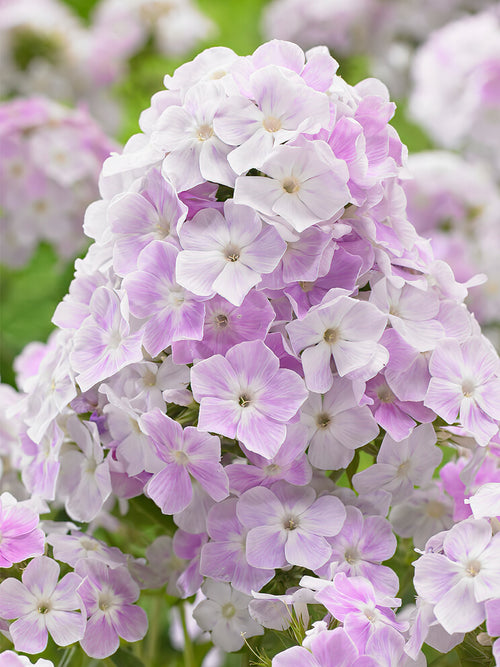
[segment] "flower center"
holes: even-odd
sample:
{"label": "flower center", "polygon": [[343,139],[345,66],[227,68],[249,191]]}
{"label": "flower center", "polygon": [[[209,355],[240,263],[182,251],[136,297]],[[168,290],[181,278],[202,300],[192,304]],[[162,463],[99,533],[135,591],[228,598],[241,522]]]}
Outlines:
{"label": "flower center", "polygon": [[391,403],[394,401],[395,397],[394,393],[391,390],[386,383],[377,388],[377,395],[379,399],[382,403]]}
{"label": "flower center", "polygon": [[329,344],[333,344],[337,341],[339,337],[337,329],[333,329],[329,328],[324,333],[323,338],[325,342]]}
{"label": "flower center", "polygon": [[99,547],[98,543],[93,541],[88,538],[81,538],[80,541],[81,547],[86,551],[96,551]]}
{"label": "flower center", "polygon": [[239,397],[238,402],[240,406],[240,407],[244,408],[248,407],[251,403],[251,398],[246,394],[241,394]]}
{"label": "flower center", "polygon": [[474,383],[471,379],[467,378],[463,380],[462,385],[462,392],[465,397],[472,397],[474,393],[475,388],[475,384]]}
{"label": "flower center", "polygon": [[212,126],[207,124],[202,124],[204,125],[199,126],[197,132],[197,137],[199,141],[206,141],[212,137],[214,133],[213,130]]}
{"label": "flower center", "polygon": [[307,293],[313,290],[315,283],[313,282],[303,281],[299,281],[299,285],[303,292]]}
{"label": "flower center", "polygon": [[235,614],[236,613],[236,609],[234,605],[232,603],[228,602],[229,603],[224,604],[221,609],[221,613],[224,618],[228,619],[232,618]]}
{"label": "flower center", "polygon": [[234,262],[238,261],[240,257],[240,253],[239,249],[233,247],[229,247],[225,249],[225,256],[226,260],[230,262]]}
{"label": "flower center", "polygon": [[286,192],[290,194],[296,193],[300,188],[300,183],[293,177],[286,177],[282,182],[282,186],[285,191]]}
{"label": "flower center", "polygon": [[327,429],[331,422],[331,420],[330,416],[326,413],[319,413],[316,418],[316,422],[317,426],[321,429]]}
{"label": "flower center", "polygon": [[281,129],[282,125],[281,126],[281,122],[277,117],[269,116],[264,119],[263,124],[265,130],[271,133],[276,132]]}
{"label": "flower center", "polygon": [[407,460],[402,462],[399,466],[397,470],[397,476],[400,477],[407,476],[407,474],[411,466],[410,462],[411,461]]}
{"label": "flower center", "polygon": [[114,597],[109,591],[104,591],[100,593],[98,600],[98,606],[102,611],[106,611],[113,605]]}
{"label": "flower center", "polygon": [[375,623],[377,621],[378,615],[375,609],[370,607],[366,607],[363,611],[363,612],[366,617],[371,623]]}
{"label": "flower center", "polygon": [[296,529],[299,525],[299,520],[295,517],[289,517],[284,520],[283,527],[287,530],[291,531]]}
{"label": "flower center", "polygon": [[274,463],[269,465],[264,468],[264,471],[267,476],[274,476],[280,472],[280,468],[281,467]]}
{"label": "flower center", "polygon": [[177,450],[173,452],[173,456],[176,462],[180,465],[185,465],[189,462],[189,458],[187,454],[183,451],[181,450]]}
{"label": "flower center", "polygon": [[221,329],[225,329],[228,325],[228,317],[224,314],[219,314],[215,316],[214,321],[216,328]]}
{"label": "flower center", "polygon": [[444,504],[440,502],[435,500],[430,500],[426,505],[426,514],[431,518],[441,518],[446,513],[446,508]]}
{"label": "flower center", "polygon": [[481,569],[481,563],[477,560],[472,560],[467,563],[466,570],[467,575],[471,577],[476,577],[480,571]]}
{"label": "flower center", "polygon": [[51,605],[50,601],[41,601],[38,605],[37,609],[38,613],[43,614],[47,614],[51,609]]}
{"label": "flower center", "polygon": [[354,547],[346,549],[344,557],[346,562],[352,565],[356,563],[360,560],[358,551],[357,551]]}

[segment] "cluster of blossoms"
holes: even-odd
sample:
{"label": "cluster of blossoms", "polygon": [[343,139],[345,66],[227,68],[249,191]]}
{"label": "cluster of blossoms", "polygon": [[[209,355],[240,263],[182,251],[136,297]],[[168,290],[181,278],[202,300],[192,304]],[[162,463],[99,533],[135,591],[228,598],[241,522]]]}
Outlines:
{"label": "cluster of blossoms", "polygon": [[434,150],[409,155],[408,166],[411,178],[401,182],[406,195],[408,218],[422,236],[430,238],[435,257],[446,261],[452,268],[457,279],[463,282],[471,280],[475,274],[485,273],[487,281],[471,290],[467,302],[489,337],[498,343],[500,313],[500,268],[498,264],[498,239],[500,199],[494,176],[488,164],[470,161],[451,152]]}
{"label": "cluster of blossoms", "polygon": [[500,166],[499,154],[500,142],[498,130],[500,122],[500,105],[498,93],[500,82],[500,10],[495,2],[489,10],[479,14],[462,18],[434,32],[416,53],[412,66],[413,87],[409,101],[409,112],[440,147],[464,150],[467,155],[487,159],[498,170]]}
{"label": "cluster of blossoms", "polygon": [[0,263],[18,268],[28,261],[37,245],[43,240],[52,244],[63,258],[72,258],[86,245],[81,230],[84,211],[98,193],[97,181],[104,160],[116,146],[83,109],[71,110],[47,99],[34,97],[6,102],[0,105],[0,178],[2,182],[0,197],[0,232],[2,239],[0,250]]}
{"label": "cluster of blossoms", "polygon": [[[423,641],[446,652],[487,618],[489,637],[500,634],[495,614],[499,601],[498,540],[487,517],[466,518],[494,497],[498,512],[500,389],[500,360],[464,303],[468,291],[407,220],[400,177],[406,151],[389,122],[395,109],[382,82],[370,78],[352,87],[337,75],[337,63],[323,46],[304,52],[292,42],[270,41],[245,58],[226,48],[210,48],[169,76],[140,119],[141,132],[105,162],[99,183],[102,199],[88,206],[84,230],[94,240],[53,320],[58,328],[46,345],[31,345],[17,361],[19,399],[7,390],[5,465],[22,470],[22,482],[37,512],[62,507],[73,523],[43,522],[43,530],[26,525],[28,536],[4,557],[14,563],[33,556],[22,576],[7,577],[0,585],[0,616],[17,650],[35,654],[45,646],[48,632],[61,647],[78,641],[89,656],[100,659],[115,652],[120,638],[136,641],[146,632],[146,618],[136,604],[140,589],[162,588],[182,599],[198,594],[192,617],[223,651],[239,651],[246,638],[292,627],[299,644],[273,656],[273,666],[311,666],[350,665],[421,665]],[[397,535],[423,549],[415,581],[420,603],[397,616],[399,580],[386,562],[397,550]],[[127,508],[140,507],[161,518],[144,553],[134,542],[133,521],[127,523]],[[462,592],[466,597],[467,622],[449,619]],[[113,534],[125,534],[131,558],[116,549]],[[446,444],[453,456],[435,477]],[[91,534],[98,526],[108,537],[108,545]]]}
{"label": "cluster of blossoms", "polygon": [[0,76],[0,97],[41,94],[66,103],[84,103],[108,131],[116,131],[121,120],[119,108],[111,94],[111,86],[126,75],[129,59],[144,47],[152,31],[156,34],[156,49],[162,54],[179,56],[187,54],[201,41],[206,39],[214,31],[213,24],[188,0],[162,1],[154,0],[104,0],[97,4],[88,27],[62,0],[0,0],[0,58],[2,65]]}
{"label": "cluster of blossoms", "polygon": [[266,9],[263,16],[263,31],[266,37],[293,40],[306,49],[319,43],[326,44],[334,53],[343,57],[364,55],[369,58],[371,71],[389,84],[392,93],[398,96],[405,94],[408,84],[407,80],[408,70],[416,45],[423,42],[431,32],[455,19],[490,6],[491,0],[393,0],[311,0],[306,3],[296,0],[273,0]]}

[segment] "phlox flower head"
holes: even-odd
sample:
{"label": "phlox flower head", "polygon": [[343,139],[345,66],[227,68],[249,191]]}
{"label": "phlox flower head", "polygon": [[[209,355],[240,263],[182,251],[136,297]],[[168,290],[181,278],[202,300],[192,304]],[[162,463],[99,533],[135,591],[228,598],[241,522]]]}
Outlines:
{"label": "phlox flower head", "polygon": [[271,459],[276,454],[286,435],[286,423],[295,416],[299,407],[306,400],[307,392],[300,376],[290,370],[280,368],[278,359],[262,341],[250,341],[233,346],[225,355],[215,355],[196,364],[191,370],[191,383],[194,397],[200,404],[198,428],[205,431],[216,431],[228,437],[240,440],[249,450]]}
{"label": "phlox flower head", "polygon": [[72,573],[67,574],[59,581],[60,567],[55,561],[45,556],[39,556],[31,561],[23,572],[22,581],[12,578],[5,579],[0,585],[0,616],[9,619],[17,619],[8,627],[16,650],[31,653],[39,653],[46,648],[49,633],[57,645],[66,646],[82,639],[85,629],[85,619],[82,600],[78,592],[82,579],[78,574]]}

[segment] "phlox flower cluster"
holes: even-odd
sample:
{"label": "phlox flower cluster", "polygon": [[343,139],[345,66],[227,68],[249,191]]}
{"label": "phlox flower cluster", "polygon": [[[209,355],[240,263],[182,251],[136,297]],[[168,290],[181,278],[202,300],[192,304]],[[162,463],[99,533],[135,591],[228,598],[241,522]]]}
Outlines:
{"label": "phlox flower cluster", "polygon": [[370,70],[388,84],[392,94],[398,97],[405,95],[408,89],[408,72],[416,46],[426,40],[430,33],[454,20],[492,5],[489,0],[444,0],[437,2],[430,0],[352,0],[312,0],[306,3],[296,0],[273,0],[264,10],[262,21],[263,32],[266,37],[293,40],[306,49],[319,43],[327,45],[333,53],[342,58],[361,55],[368,57]]}
{"label": "phlox flower cluster", "polygon": [[[115,653],[121,641],[139,641],[146,632],[147,618],[137,602],[141,589],[161,589],[181,599],[197,596],[192,618],[222,651],[238,651],[250,639],[266,666],[423,665],[422,642],[446,652],[486,619],[492,639],[498,635],[498,537],[492,533],[497,514],[483,514],[488,503],[498,510],[500,391],[500,359],[464,302],[468,291],[408,221],[401,179],[407,152],[389,122],[395,110],[384,84],[372,78],[350,87],[337,73],[337,63],[323,46],[304,52],[292,42],[270,41],[245,58],[224,47],[208,49],[170,75],[140,118],[141,132],[105,161],[100,180],[101,198],[88,207],[83,228],[94,241],[53,317],[57,328],[46,345],[30,345],[16,361],[19,395],[4,391],[9,405],[1,421],[8,436],[1,460],[21,473],[21,489],[38,514],[63,508],[71,522],[45,520],[39,529],[20,496],[17,504],[28,517],[6,561],[32,558],[21,574],[13,569],[0,585],[0,613],[16,651],[39,652],[50,637],[62,647],[78,641],[89,657],[100,659]],[[416,563],[417,606],[401,610],[398,574],[386,562],[412,544],[424,551]],[[285,632],[276,656],[262,657],[260,639],[269,629]],[[463,592],[469,620],[458,625],[448,619]],[[137,516],[153,518],[138,541]],[[10,529],[21,521],[10,509]]]}
{"label": "phlox flower cluster", "polygon": [[0,104],[0,177],[2,181],[0,231],[2,238],[0,253],[0,263],[17,268],[25,264],[41,241],[48,241],[62,258],[69,259],[83,249],[85,243],[81,232],[82,216],[87,206],[97,195],[97,179],[104,160],[116,146],[84,109],[71,110],[45,98],[31,97],[26,99],[20,98]]}
{"label": "phlox flower cluster", "polygon": [[[467,302],[489,337],[498,345],[498,314],[500,306],[500,276],[497,257],[499,196],[494,173],[487,162],[474,162],[451,152],[434,150],[409,155],[408,166],[412,178],[402,181],[408,204],[407,209],[409,219],[421,235],[430,238],[435,257],[445,260],[452,268],[457,279],[472,286]],[[479,279],[471,280],[479,274],[485,274],[486,280],[481,285]]]}
{"label": "phlox flower cluster", "polygon": [[412,85],[408,110],[411,115],[427,132],[438,146],[450,149],[460,149],[470,156],[486,159],[498,173],[500,163],[498,158],[499,152],[498,128],[500,113],[498,95],[500,64],[500,16],[497,4],[493,3],[488,11],[459,19],[434,32],[416,53],[412,66]]}

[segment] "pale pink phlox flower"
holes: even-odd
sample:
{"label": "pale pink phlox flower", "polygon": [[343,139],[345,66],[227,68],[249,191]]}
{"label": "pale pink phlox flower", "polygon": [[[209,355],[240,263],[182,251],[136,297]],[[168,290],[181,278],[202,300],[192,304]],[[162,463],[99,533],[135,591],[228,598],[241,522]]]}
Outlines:
{"label": "pale pink phlox flower", "polygon": [[3,492],[0,496],[0,568],[7,568],[30,557],[43,555],[44,549],[45,535],[39,527],[39,515],[30,507],[29,502],[23,501],[19,502],[8,492]]}
{"label": "pale pink phlox flower", "polygon": [[272,667],[355,667],[358,663],[359,652],[355,644],[343,628],[336,628],[332,630],[325,630],[320,632],[311,639],[309,649],[302,646],[292,647],[275,655],[272,661]]}
{"label": "pale pink phlox flower", "polygon": [[401,602],[398,598],[393,598],[376,591],[370,581],[361,576],[349,577],[343,572],[336,574],[334,580],[323,585],[316,594],[317,601],[324,605],[333,616],[344,624],[344,629],[359,649],[364,653],[369,639],[385,626],[389,626],[397,630],[405,631],[409,624],[398,622],[392,608],[400,606]]}
{"label": "pale pink phlox flower", "polygon": [[335,375],[330,389],[322,395],[311,392],[308,399],[301,408],[301,421],[309,428],[309,441],[308,458],[311,464],[317,468],[324,470],[346,468],[353,457],[355,449],[365,445],[376,437],[379,431],[378,427],[367,406],[359,406],[353,391],[352,384],[349,380]]}
{"label": "pale pink phlox flower", "polygon": [[69,534],[59,534],[55,532],[49,533],[47,537],[47,541],[53,548],[54,558],[69,565],[74,568],[80,559],[94,559],[102,561],[111,567],[116,567],[119,565],[125,565],[127,558],[117,547],[111,547],[91,535],[75,530],[71,530]]}
{"label": "pale pink phlox flower", "polygon": [[[496,457],[486,456],[474,469],[470,469],[471,460],[468,461],[462,457],[454,461],[450,461],[440,469],[439,473],[445,490],[453,499],[454,503],[453,517],[455,522],[467,518],[472,514],[471,507],[467,501],[474,493],[476,489],[484,484],[500,483],[500,471]],[[492,502],[488,507],[490,511],[495,509]],[[486,452],[482,448],[479,453]],[[473,472],[469,478],[468,473]]]}
{"label": "pale pink phlox flower", "polygon": [[39,556],[31,561],[23,571],[22,582],[13,578],[5,579],[0,585],[0,615],[7,619],[17,619],[10,625],[9,630],[16,650],[31,653],[39,653],[46,649],[49,633],[58,646],[66,646],[82,639],[85,629],[85,618],[82,599],[77,591],[82,581],[81,576],[72,572],[66,575],[59,581],[60,566],[55,561],[45,556]]}
{"label": "pale pink phlox flower", "polygon": [[370,302],[377,306],[381,312],[387,313],[389,323],[401,336],[409,344],[420,352],[434,349],[437,343],[444,335],[444,328],[437,319],[440,305],[438,295],[429,289],[425,291],[408,284],[401,289],[396,288],[386,278],[382,278],[371,287]]}
{"label": "pale pink phlox flower", "polygon": [[220,462],[220,440],[217,436],[200,432],[194,426],[184,428],[157,408],[141,416],[141,427],[154,443],[158,460],[158,469],[148,483],[146,489],[147,493],[165,514],[173,514],[181,511],[189,505],[193,496],[191,477],[195,478],[212,498],[218,502],[228,496],[228,478]]}
{"label": "pale pink phlox flower", "polygon": [[199,297],[180,286],[175,279],[175,270],[178,251],[174,246],[163,241],[153,241],[142,250],[137,260],[137,270],[127,274],[121,285],[129,296],[129,305],[131,314],[143,322],[144,332],[143,347],[154,358],[174,341],[190,339],[200,340],[203,336],[203,325],[205,310],[202,301],[207,297]]}
{"label": "pale pink phlox flower", "polygon": [[147,616],[143,609],[133,603],[138,599],[140,591],[138,586],[132,578],[126,567],[121,566],[111,569],[105,563],[95,560],[81,560],[77,563],[76,572],[84,579],[79,588],[79,592],[83,600],[88,618],[84,636],[80,642],[85,653],[92,658],[103,659],[116,652],[120,643],[120,637],[130,642],[138,641],[145,636],[148,625]]}
{"label": "pale pink phlox flower", "polygon": [[52,501],[55,497],[57,480],[60,469],[60,452],[64,437],[64,433],[55,420],[46,431],[39,444],[35,443],[25,434],[21,433],[21,441],[23,452],[28,456],[22,467],[22,480],[25,486],[32,494],[36,494],[45,499]]}
{"label": "pale pink phlox flower", "polygon": [[495,482],[493,483],[486,483],[480,486],[478,490],[468,499],[463,501],[470,505],[471,510],[475,518],[492,517],[500,516],[500,482]]}
{"label": "pale pink phlox flower", "polygon": [[335,536],[327,538],[332,548],[332,554],[328,562],[316,571],[319,576],[333,579],[336,573],[343,572],[349,576],[363,576],[371,582],[375,590],[393,597],[399,589],[399,581],[395,572],[390,568],[380,563],[392,557],[396,549],[397,543],[389,522],[381,516],[364,516],[360,510],[352,506],[346,506],[346,520],[340,532]]}
{"label": "pale pink phlox flower", "polygon": [[261,275],[273,271],[286,249],[286,245],[274,228],[262,222],[258,215],[248,207],[239,205],[228,199],[224,205],[224,215],[214,209],[203,209],[191,220],[185,223],[180,231],[180,242],[183,248],[177,259],[176,278],[178,283],[195,294],[208,297],[219,294],[235,305],[239,307],[250,290],[261,281]]}
{"label": "pale pink phlox flower", "polygon": [[307,391],[300,376],[291,370],[279,368],[279,360],[262,341],[249,341],[233,346],[224,356],[215,355],[196,364],[191,371],[191,382],[194,399],[200,402],[198,430],[218,432],[230,438],[237,438],[251,451],[269,459],[275,456],[286,436],[286,425],[295,415],[307,396]]}
{"label": "pale pink phlox flower", "polygon": [[[435,617],[448,633],[472,631],[485,620],[485,601],[500,597],[500,573],[498,567],[498,561],[500,557],[500,538],[498,534],[492,537],[492,528],[487,520],[469,518],[455,525],[445,534],[443,542],[443,553],[426,553],[416,561],[414,583],[418,594],[435,605],[434,610]],[[460,607],[461,613],[456,613]]]}
{"label": "pale pink phlox flower", "polygon": [[260,168],[273,147],[293,139],[301,133],[312,134],[329,123],[330,115],[328,97],[308,87],[302,78],[293,72],[274,65],[270,65],[257,70],[249,77],[247,94],[250,93],[250,99],[239,97],[231,97],[221,105],[214,120],[214,131],[226,143],[237,147],[228,154],[228,162],[237,174],[241,174],[253,167]]}
{"label": "pale pink phlox flower", "polygon": [[333,375],[331,367],[331,358],[335,363],[336,370],[341,377],[354,375],[365,380],[375,375],[387,362],[389,355],[386,349],[378,342],[385,328],[387,319],[373,304],[357,300],[347,296],[346,291],[335,287],[326,294],[321,304],[310,309],[309,313],[301,320],[294,320],[286,326],[294,352],[301,355],[307,387],[312,391],[319,393],[326,393],[333,384]]}
{"label": "pale pink phlox flower", "polygon": [[287,425],[287,435],[275,456],[268,459],[248,450],[241,443],[240,445],[250,465],[246,465],[242,462],[233,463],[226,466],[225,469],[229,479],[230,489],[236,491],[240,494],[254,486],[270,486],[276,481],[282,479],[297,486],[303,486],[311,482],[312,470],[305,453],[308,441],[308,430],[302,423]]}
{"label": "pale pink phlox flower", "polygon": [[424,424],[416,427],[409,437],[399,442],[395,441],[386,433],[375,464],[353,476],[353,482],[356,489],[359,493],[365,493],[375,489],[383,489],[391,492],[393,503],[398,503],[409,497],[413,491],[414,485],[422,486],[430,481],[435,470],[441,461],[443,455],[441,451],[435,444],[437,439],[433,426],[429,424]]}
{"label": "pale pink phlox flower", "polygon": [[274,569],[255,567],[249,564],[246,557],[246,538],[249,530],[239,521],[236,511],[238,499],[231,497],[213,506],[207,516],[207,530],[211,540],[203,546],[201,554],[200,570],[202,574],[218,581],[230,582],[233,588],[249,595],[254,591],[258,591],[274,577]]}
{"label": "pale pink phlox flower", "polygon": [[436,347],[430,360],[429,369],[432,376],[424,403],[450,424],[457,420],[474,437],[480,446],[485,446],[498,431],[498,421],[500,417],[500,361],[490,342],[483,336],[476,335],[469,338],[461,345],[456,339],[443,339]]}
{"label": "pale pink phlox flower", "polygon": [[187,206],[181,202],[172,184],[162,176],[159,170],[154,168],[145,175],[140,192],[127,192],[114,198],[107,209],[107,216],[113,236],[113,266],[118,275],[123,276],[136,268],[136,262],[140,253],[151,241],[161,240],[178,246],[177,227],[181,225],[186,218]]}
{"label": "pale pink phlox flower", "polygon": [[332,550],[326,538],[335,535],[340,531],[346,517],[344,506],[337,497],[325,495],[318,497],[312,488],[293,486],[283,481],[278,481],[270,489],[260,486],[248,490],[238,499],[237,514],[240,521],[249,529],[246,545],[247,561],[255,567],[269,568],[284,567],[287,563],[314,569],[322,566],[329,558]]}
{"label": "pale pink phlox flower", "polygon": [[143,333],[139,331],[134,333],[130,331],[128,299],[126,293],[119,294],[107,287],[99,287],[93,294],[90,304],[90,314],[83,324],[74,336],[74,347],[70,357],[73,368],[78,374],[76,379],[82,391],[85,391],[98,382],[104,380],[129,364],[140,361],[143,357],[141,347]]}
{"label": "pale pink phlox flower", "polygon": [[215,354],[224,354],[234,345],[246,340],[264,340],[275,317],[275,311],[267,298],[260,292],[251,290],[246,296],[240,306],[236,306],[222,297],[217,295],[204,302],[205,310],[205,318],[203,326],[203,339],[199,341],[180,341],[172,343],[172,357],[176,364],[185,363],[191,363],[195,360],[208,358]]}
{"label": "pale pink phlox flower", "polygon": [[185,92],[182,106],[169,106],[162,114],[156,123],[151,136],[152,145],[167,153],[162,162],[162,174],[173,183],[177,191],[187,190],[207,180],[233,187],[235,175],[226,158],[232,148],[219,138],[214,129],[214,118],[220,105],[227,98],[224,90],[215,80],[196,83]]}
{"label": "pale pink phlox flower", "polygon": [[96,424],[88,421],[81,421],[77,416],[73,415],[66,421],[66,431],[71,441],[76,446],[64,451],[61,456],[61,470],[58,478],[57,495],[65,500],[65,508],[69,516],[74,520],[88,523],[96,517],[111,492],[111,482],[108,463],[105,459]]}
{"label": "pale pink phlox flower", "polygon": [[237,651],[243,646],[245,638],[264,634],[263,627],[251,618],[248,611],[248,604],[252,598],[239,591],[233,589],[229,583],[215,581],[211,579],[207,579],[200,589],[208,599],[201,601],[193,611],[193,616],[201,629],[210,632],[212,643],[226,651]]}
{"label": "pale pink phlox flower", "polygon": [[300,145],[276,146],[262,164],[261,171],[268,177],[258,176],[241,176],[236,179],[234,194],[235,203],[248,205],[266,216],[279,215],[300,233],[318,222],[329,220],[335,216],[340,217],[344,207],[350,200],[350,195],[346,185],[348,177],[345,161],[335,158],[329,146],[324,141],[307,141]]}

